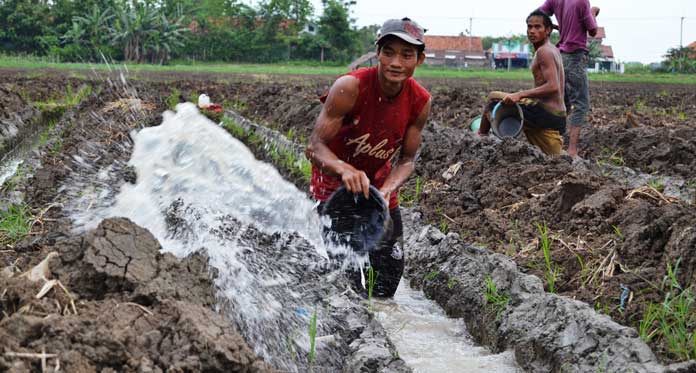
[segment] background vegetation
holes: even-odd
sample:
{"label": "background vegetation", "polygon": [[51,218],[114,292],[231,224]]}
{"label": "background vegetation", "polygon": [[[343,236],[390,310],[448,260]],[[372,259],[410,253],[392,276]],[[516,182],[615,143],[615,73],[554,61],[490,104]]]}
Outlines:
{"label": "background vegetation", "polygon": [[[173,62],[191,64],[202,62],[288,63],[294,61],[313,61],[341,66],[373,48],[373,43],[379,24],[358,28],[351,16],[351,7],[356,4],[356,0],[324,0],[320,15],[309,0],[259,0],[253,6],[239,0],[0,0],[0,55],[43,57],[55,62],[78,62],[123,61],[131,63],[168,64]],[[632,63],[628,67],[631,73],[672,72],[696,73],[696,51],[686,48],[674,48],[667,51],[663,63],[658,67]],[[527,41],[524,34],[505,37],[483,37],[484,51],[493,43],[504,40]],[[599,55],[599,46],[591,43],[589,47],[591,58]],[[556,41],[558,32],[551,36]]]}
{"label": "background vegetation", "polygon": [[262,0],[254,7],[235,0],[0,0],[0,49],[4,54],[43,56],[62,62],[96,62],[104,59],[142,63],[166,64],[173,59],[196,61],[276,62],[292,60],[347,61],[371,48],[378,26],[356,28],[350,16],[350,8],[355,2],[325,0],[322,15],[316,16],[310,0]]}

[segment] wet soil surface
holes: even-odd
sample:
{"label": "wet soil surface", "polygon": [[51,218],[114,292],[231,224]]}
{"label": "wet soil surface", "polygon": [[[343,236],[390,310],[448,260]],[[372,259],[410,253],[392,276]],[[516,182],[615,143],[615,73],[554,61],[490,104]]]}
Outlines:
{"label": "wet soil surface", "polygon": [[[663,282],[668,264],[680,263],[676,278],[686,288],[696,281],[696,215],[692,203],[663,195],[661,180],[680,179],[685,188],[692,188],[696,158],[696,91],[692,86],[612,83],[591,83],[592,106],[591,125],[582,134],[580,155],[587,161],[575,162],[568,157],[548,158],[523,141],[478,139],[467,131],[468,122],[478,114],[488,90],[515,90],[529,86],[522,81],[422,80],[433,95],[433,112],[424,132],[423,145],[415,174],[402,189],[402,203],[418,210],[425,221],[446,232],[457,232],[464,241],[481,245],[512,258],[523,271],[545,278],[545,261],[540,245],[539,226],[546,224],[552,241],[550,263],[559,270],[555,286],[558,293],[584,302],[622,324],[637,328],[649,301],[662,302],[666,292]],[[25,272],[53,250],[62,254],[51,263],[55,273],[77,300],[78,317],[71,314],[63,291],[54,291],[41,300],[32,300],[41,284],[25,290],[19,285],[8,285],[15,277],[0,285],[1,302],[4,311],[3,328],[22,324],[22,333],[11,331],[5,351],[36,352],[63,339],[36,332],[48,328],[46,314],[56,315],[55,336],[72,331],[66,321],[76,318],[87,323],[86,315],[114,316],[112,323],[122,322],[116,312],[129,312],[134,320],[147,314],[141,307],[115,304],[135,303],[158,315],[147,330],[165,339],[161,329],[179,319],[174,302],[192,302],[204,309],[211,301],[203,286],[183,292],[186,282],[167,288],[165,279],[129,280],[128,274],[103,267],[87,270],[70,255],[88,255],[89,242],[115,226],[133,230],[125,221],[109,221],[74,243],[60,206],[48,207],[60,200],[56,186],[67,176],[74,154],[79,154],[85,134],[76,123],[89,122],[90,114],[81,106],[66,113],[58,127],[64,140],[60,151],[42,153],[42,162],[25,184],[17,186],[34,212],[43,213],[31,236],[0,254],[2,267],[13,265]],[[321,108],[317,98],[332,82],[331,77],[254,76],[198,74],[149,74],[139,74],[132,79],[148,112],[142,125],[157,124],[159,114],[173,101],[188,100],[203,92],[225,107],[276,130],[303,145]],[[67,83],[77,87],[84,81],[65,72],[47,72],[45,77],[29,77],[23,72],[8,72],[12,89],[37,102],[60,94]],[[104,343],[125,343],[136,351],[117,358],[133,367],[162,364],[173,357],[127,335],[106,333]],[[642,188],[628,187],[628,181],[606,175],[606,166],[629,168],[649,175],[655,182]],[[116,136],[123,136],[123,128],[117,131],[106,130],[98,137],[117,154],[123,151]],[[237,363],[251,369],[264,369],[240,342]],[[204,258],[190,258],[198,267],[185,277],[205,284]],[[660,342],[650,345],[664,363],[679,360]],[[4,358],[4,366],[40,364],[40,360]],[[114,278],[106,288],[93,288],[93,278]],[[164,258],[146,260],[152,266],[174,266]],[[103,166],[114,162],[115,157],[92,160]],[[218,353],[210,364],[230,363]],[[103,357],[88,358],[89,364],[100,366]],[[300,177],[282,169],[290,179],[302,184]],[[109,81],[94,81],[95,86],[109,87]],[[21,308],[31,304],[37,316]],[[129,123],[127,111],[120,122]],[[268,157],[256,148],[257,157]],[[75,280],[68,273],[80,273]],[[99,306],[111,312],[97,312]]]}

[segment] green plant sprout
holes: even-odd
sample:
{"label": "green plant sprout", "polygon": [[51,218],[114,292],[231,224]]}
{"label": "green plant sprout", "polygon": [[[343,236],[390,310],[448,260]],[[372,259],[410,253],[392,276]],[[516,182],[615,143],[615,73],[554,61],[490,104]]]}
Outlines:
{"label": "green plant sprout", "polygon": [[549,292],[554,293],[556,291],[555,287],[556,281],[558,277],[558,268],[552,265],[551,260],[551,239],[546,222],[542,225],[536,222],[536,227],[540,234],[541,244],[545,262],[545,273],[549,290]]}
{"label": "green plant sprout", "polygon": [[316,339],[317,327],[317,309],[315,305],[315,307],[312,316],[310,319],[309,330],[310,345],[309,358],[309,365],[312,366],[315,360]]}
{"label": "green plant sprout", "polygon": [[502,294],[497,288],[497,286],[491,277],[488,274],[485,279],[485,297],[486,303],[492,306],[496,311],[496,320],[498,320],[503,311],[507,306],[509,302],[510,298],[507,294]]}

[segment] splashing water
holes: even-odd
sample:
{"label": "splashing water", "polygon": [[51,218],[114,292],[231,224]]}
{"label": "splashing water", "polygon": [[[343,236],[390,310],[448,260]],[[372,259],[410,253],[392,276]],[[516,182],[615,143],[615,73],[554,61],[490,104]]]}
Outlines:
{"label": "splashing water", "polygon": [[[146,128],[132,134],[133,144],[132,155],[128,165],[135,168],[138,178],[136,184],[115,185],[114,176],[125,166],[119,163],[97,170],[86,160],[76,155],[77,167],[92,172],[94,180],[75,184],[81,191],[70,208],[76,229],[81,231],[93,228],[105,217],[123,216],[148,229],[160,242],[164,250],[183,257],[204,248],[210,258],[209,265],[217,270],[216,286],[218,290],[219,308],[233,320],[259,356],[277,368],[294,372],[307,370],[310,342],[307,330],[312,308],[318,311],[318,335],[327,337],[344,327],[346,322],[326,308],[316,306],[344,291],[346,283],[340,273],[347,266],[357,267],[363,272],[366,256],[357,256],[345,247],[326,247],[322,239],[322,229],[328,222],[317,215],[314,202],[288,182],[271,166],[255,159],[245,145],[199,113],[192,103],[178,104],[175,112],[165,112],[161,126]],[[330,366],[341,367],[347,351],[328,349],[320,354]],[[417,366],[437,365],[439,356],[413,363]],[[405,359],[414,347],[400,346],[397,337],[397,346],[404,349]],[[342,263],[329,262],[328,256],[346,258]],[[426,352],[439,346],[422,345],[419,350]],[[391,328],[390,321],[401,316],[397,311],[396,318],[384,319],[386,328]],[[431,309],[417,311],[424,314],[439,311]],[[397,304],[405,303],[398,295],[395,299]],[[460,334],[446,341],[456,340]]]}
{"label": "splashing water", "polygon": [[[246,146],[198,112],[193,103],[178,104],[175,112],[165,112],[161,126],[145,128],[133,135],[134,145],[129,164],[137,171],[137,184],[123,184],[113,202],[97,208],[77,210],[73,217],[80,230],[94,228],[104,217],[123,216],[148,229],[160,242],[164,250],[183,257],[203,248],[207,250],[211,266],[219,270],[216,282],[222,309],[228,312],[261,357],[278,368],[297,371],[295,357],[288,344],[307,350],[309,345],[306,310],[314,308],[318,300],[338,291],[335,281],[339,274],[338,268],[329,268],[328,257],[322,238],[323,223],[315,209],[315,203],[280,175],[271,165],[256,160]],[[337,327],[336,322],[328,316],[320,315],[324,331]],[[108,175],[108,169],[98,174]]]}

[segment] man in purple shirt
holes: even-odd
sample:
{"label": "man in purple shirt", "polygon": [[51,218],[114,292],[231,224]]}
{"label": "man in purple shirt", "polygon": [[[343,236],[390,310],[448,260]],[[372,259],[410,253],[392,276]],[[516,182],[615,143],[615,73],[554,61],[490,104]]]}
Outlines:
{"label": "man in purple shirt", "polygon": [[590,107],[588,79],[586,69],[588,61],[587,34],[595,36],[598,28],[595,18],[599,12],[599,7],[590,7],[589,0],[547,0],[539,9],[550,16],[555,14],[560,32],[560,40],[557,45],[562,55],[565,74],[565,95],[566,107],[571,111],[568,117],[569,133],[569,143],[567,152],[571,157],[576,157],[578,152],[577,148],[581,126],[586,124]]}

